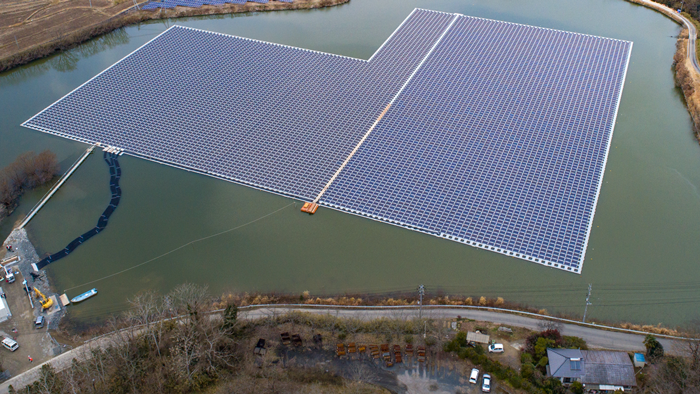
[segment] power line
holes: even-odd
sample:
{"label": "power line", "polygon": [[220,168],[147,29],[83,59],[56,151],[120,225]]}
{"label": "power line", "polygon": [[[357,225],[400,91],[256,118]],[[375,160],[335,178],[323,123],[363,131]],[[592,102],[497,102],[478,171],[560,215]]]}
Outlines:
{"label": "power line", "polygon": [[422,318],[422,314],[423,298],[425,292],[425,288],[424,285],[421,284],[419,287],[420,306],[419,311],[419,319]]}
{"label": "power line", "polygon": [[587,312],[588,306],[592,304],[589,301],[591,294],[592,286],[590,283],[588,286],[588,293],[586,299],[586,303],[582,321],[583,322],[585,323]]}
{"label": "power line", "polygon": [[141,263],[115,273],[102,277],[64,290],[64,292],[101,281],[121,274],[139,267],[159,259],[175,252],[186,247],[196,243],[225,234],[249,225],[268,217],[289,207],[290,206],[295,205],[295,203],[291,203],[277,210],[260,217],[256,219],[236,227],[211,235],[191,241],[167,252]]}

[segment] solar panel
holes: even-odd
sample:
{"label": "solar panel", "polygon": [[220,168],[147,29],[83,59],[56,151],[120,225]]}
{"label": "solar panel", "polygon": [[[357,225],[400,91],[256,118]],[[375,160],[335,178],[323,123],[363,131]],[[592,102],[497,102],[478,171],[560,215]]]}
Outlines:
{"label": "solar panel", "polygon": [[[26,127],[83,142],[117,146],[128,154],[295,198],[318,201],[322,205],[557,268],[580,272],[631,48],[628,42],[425,10],[414,10],[368,61],[177,26],[171,28],[24,123]],[[217,0],[166,0],[167,4]]]}
{"label": "solar panel", "polygon": [[[249,0],[162,0],[158,1],[153,1],[146,4],[141,7],[142,10],[149,10],[163,8],[163,9],[172,8],[179,6],[194,8],[198,8],[204,5],[220,5],[228,3],[235,4],[245,4]],[[251,2],[262,3],[268,3],[268,0],[250,0]],[[294,0],[277,0],[281,2],[292,3]]]}
{"label": "solar panel", "polygon": [[463,16],[450,30],[321,200],[322,204],[405,227],[413,227],[434,235],[557,268],[580,272],[631,47],[628,42]]}

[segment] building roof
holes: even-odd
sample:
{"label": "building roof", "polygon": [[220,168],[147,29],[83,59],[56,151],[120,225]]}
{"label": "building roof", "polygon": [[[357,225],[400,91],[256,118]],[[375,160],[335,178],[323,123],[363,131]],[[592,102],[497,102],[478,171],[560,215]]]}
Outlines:
{"label": "building roof", "polygon": [[547,348],[547,356],[549,360],[549,372],[553,377],[562,378],[579,378],[585,375],[586,369],[585,360],[581,350],[577,349],[555,349]]}
{"label": "building roof", "polygon": [[586,364],[585,374],[582,379],[582,383],[587,384],[596,384],[620,386],[636,386],[635,374],[633,365],[627,353],[611,351],[591,351],[581,350]]}
{"label": "building roof", "polygon": [[479,343],[488,344],[490,339],[489,335],[479,333],[475,332],[468,332],[467,335],[467,342],[474,342]]}

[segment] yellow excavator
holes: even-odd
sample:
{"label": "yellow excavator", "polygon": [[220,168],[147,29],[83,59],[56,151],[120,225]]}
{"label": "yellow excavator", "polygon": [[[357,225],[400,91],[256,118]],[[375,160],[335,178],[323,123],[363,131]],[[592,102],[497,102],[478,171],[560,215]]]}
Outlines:
{"label": "yellow excavator", "polygon": [[51,298],[47,298],[46,296],[35,287],[34,290],[36,294],[36,298],[41,300],[42,310],[45,310],[49,308],[53,305],[53,301]]}

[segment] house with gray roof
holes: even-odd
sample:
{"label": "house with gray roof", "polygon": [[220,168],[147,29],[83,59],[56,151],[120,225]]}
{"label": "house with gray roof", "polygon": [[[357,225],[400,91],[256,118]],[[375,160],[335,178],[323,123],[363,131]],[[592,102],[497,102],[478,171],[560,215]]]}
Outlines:
{"label": "house with gray roof", "polygon": [[581,350],[577,349],[557,349],[547,348],[547,355],[549,362],[547,366],[547,375],[557,378],[565,384],[570,384],[576,382],[582,382],[582,379],[585,374],[585,364],[583,360],[583,355]]}
{"label": "house with gray roof", "polygon": [[623,352],[607,351],[594,351],[574,349],[555,349],[547,348],[547,354],[549,362],[547,366],[547,375],[558,378],[565,386],[580,381],[584,386],[586,391],[595,391],[603,393],[619,390],[628,391],[636,386],[634,367],[628,354]]}

